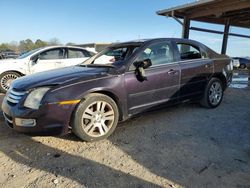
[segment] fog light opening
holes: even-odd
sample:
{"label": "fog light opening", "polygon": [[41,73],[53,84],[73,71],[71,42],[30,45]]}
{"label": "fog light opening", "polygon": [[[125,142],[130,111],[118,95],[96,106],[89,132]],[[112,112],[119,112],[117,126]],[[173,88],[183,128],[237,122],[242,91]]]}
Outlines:
{"label": "fog light opening", "polygon": [[34,127],[36,124],[36,120],[34,119],[27,119],[19,118],[15,118],[15,125],[17,126],[30,127]]}

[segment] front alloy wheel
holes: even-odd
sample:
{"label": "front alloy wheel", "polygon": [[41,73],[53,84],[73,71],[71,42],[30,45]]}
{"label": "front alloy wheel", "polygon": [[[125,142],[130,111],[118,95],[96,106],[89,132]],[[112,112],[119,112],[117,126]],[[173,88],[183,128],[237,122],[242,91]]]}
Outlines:
{"label": "front alloy wheel", "polygon": [[108,137],[114,130],[118,122],[118,111],[116,103],[109,97],[105,95],[101,94],[89,94],[83,102],[81,102],[76,111],[75,114],[72,127],[75,134],[82,139],[86,141],[91,141],[100,140]]}
{"label": "front alloy wheel", "polygon": [[87,134],[92,137],[99,137],[104,135],[108,133],[114,122],[114,111],[111,105],[104,101],[98,101],[91,103],[85,110],[82,116],[82,124],[83,128],[86,133]]}

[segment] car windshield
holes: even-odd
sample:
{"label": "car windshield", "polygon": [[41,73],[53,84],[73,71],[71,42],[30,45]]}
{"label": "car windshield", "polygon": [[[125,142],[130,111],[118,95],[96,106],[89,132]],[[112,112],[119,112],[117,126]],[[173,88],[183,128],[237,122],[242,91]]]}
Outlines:
{"label": "car windshield", "polygon": [[91,64],[96,66],[100,65],[101,66],[107,66],[115,64],[117,62],[123,61],[125,60],[133,54],[139,47],[139,45],[130,45],[126,46],[112,47],[107,48],[101,52],[97,54],[80,65],[89,65]]}
{"label": "car windshield", "polygon": [[35,49],[25,53],[18,57],[17,59],[23,59],[36,52],[40,50],[42,48],[37,48],[39,49]]}

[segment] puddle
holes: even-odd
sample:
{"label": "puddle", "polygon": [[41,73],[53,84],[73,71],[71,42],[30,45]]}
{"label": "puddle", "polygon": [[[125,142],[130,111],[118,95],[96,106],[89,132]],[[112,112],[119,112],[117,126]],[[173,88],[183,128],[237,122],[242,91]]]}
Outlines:
{"label": "puddle", "polygon": [[250,76],[248,72],[235,72],[237,73],[233,73],[233,77],[232,82],[229,87],[233,88],[242,89],[246,88],[250,86]]}
{"label": "puddle", "polygon": [[246,84],[240,84],[232,83],[232,85],[231,83],[229,87],[232,88],[243,89],[248,87],[250,85]]}

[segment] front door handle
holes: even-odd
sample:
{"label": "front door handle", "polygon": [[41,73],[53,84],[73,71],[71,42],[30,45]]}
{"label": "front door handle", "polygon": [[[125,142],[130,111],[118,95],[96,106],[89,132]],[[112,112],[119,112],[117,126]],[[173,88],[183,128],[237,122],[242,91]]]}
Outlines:
{"label": "front door handle", "polygon": [[173,69],[169,70],[168,73],[167,71],[168,75],[173,75],[177,73],[177,71]]}
{"label": "front door handle", "polygon": [[211,68],[212,66],[212,64],[208,64],[210,63],[206,64],[205,63],[205,68]]}

